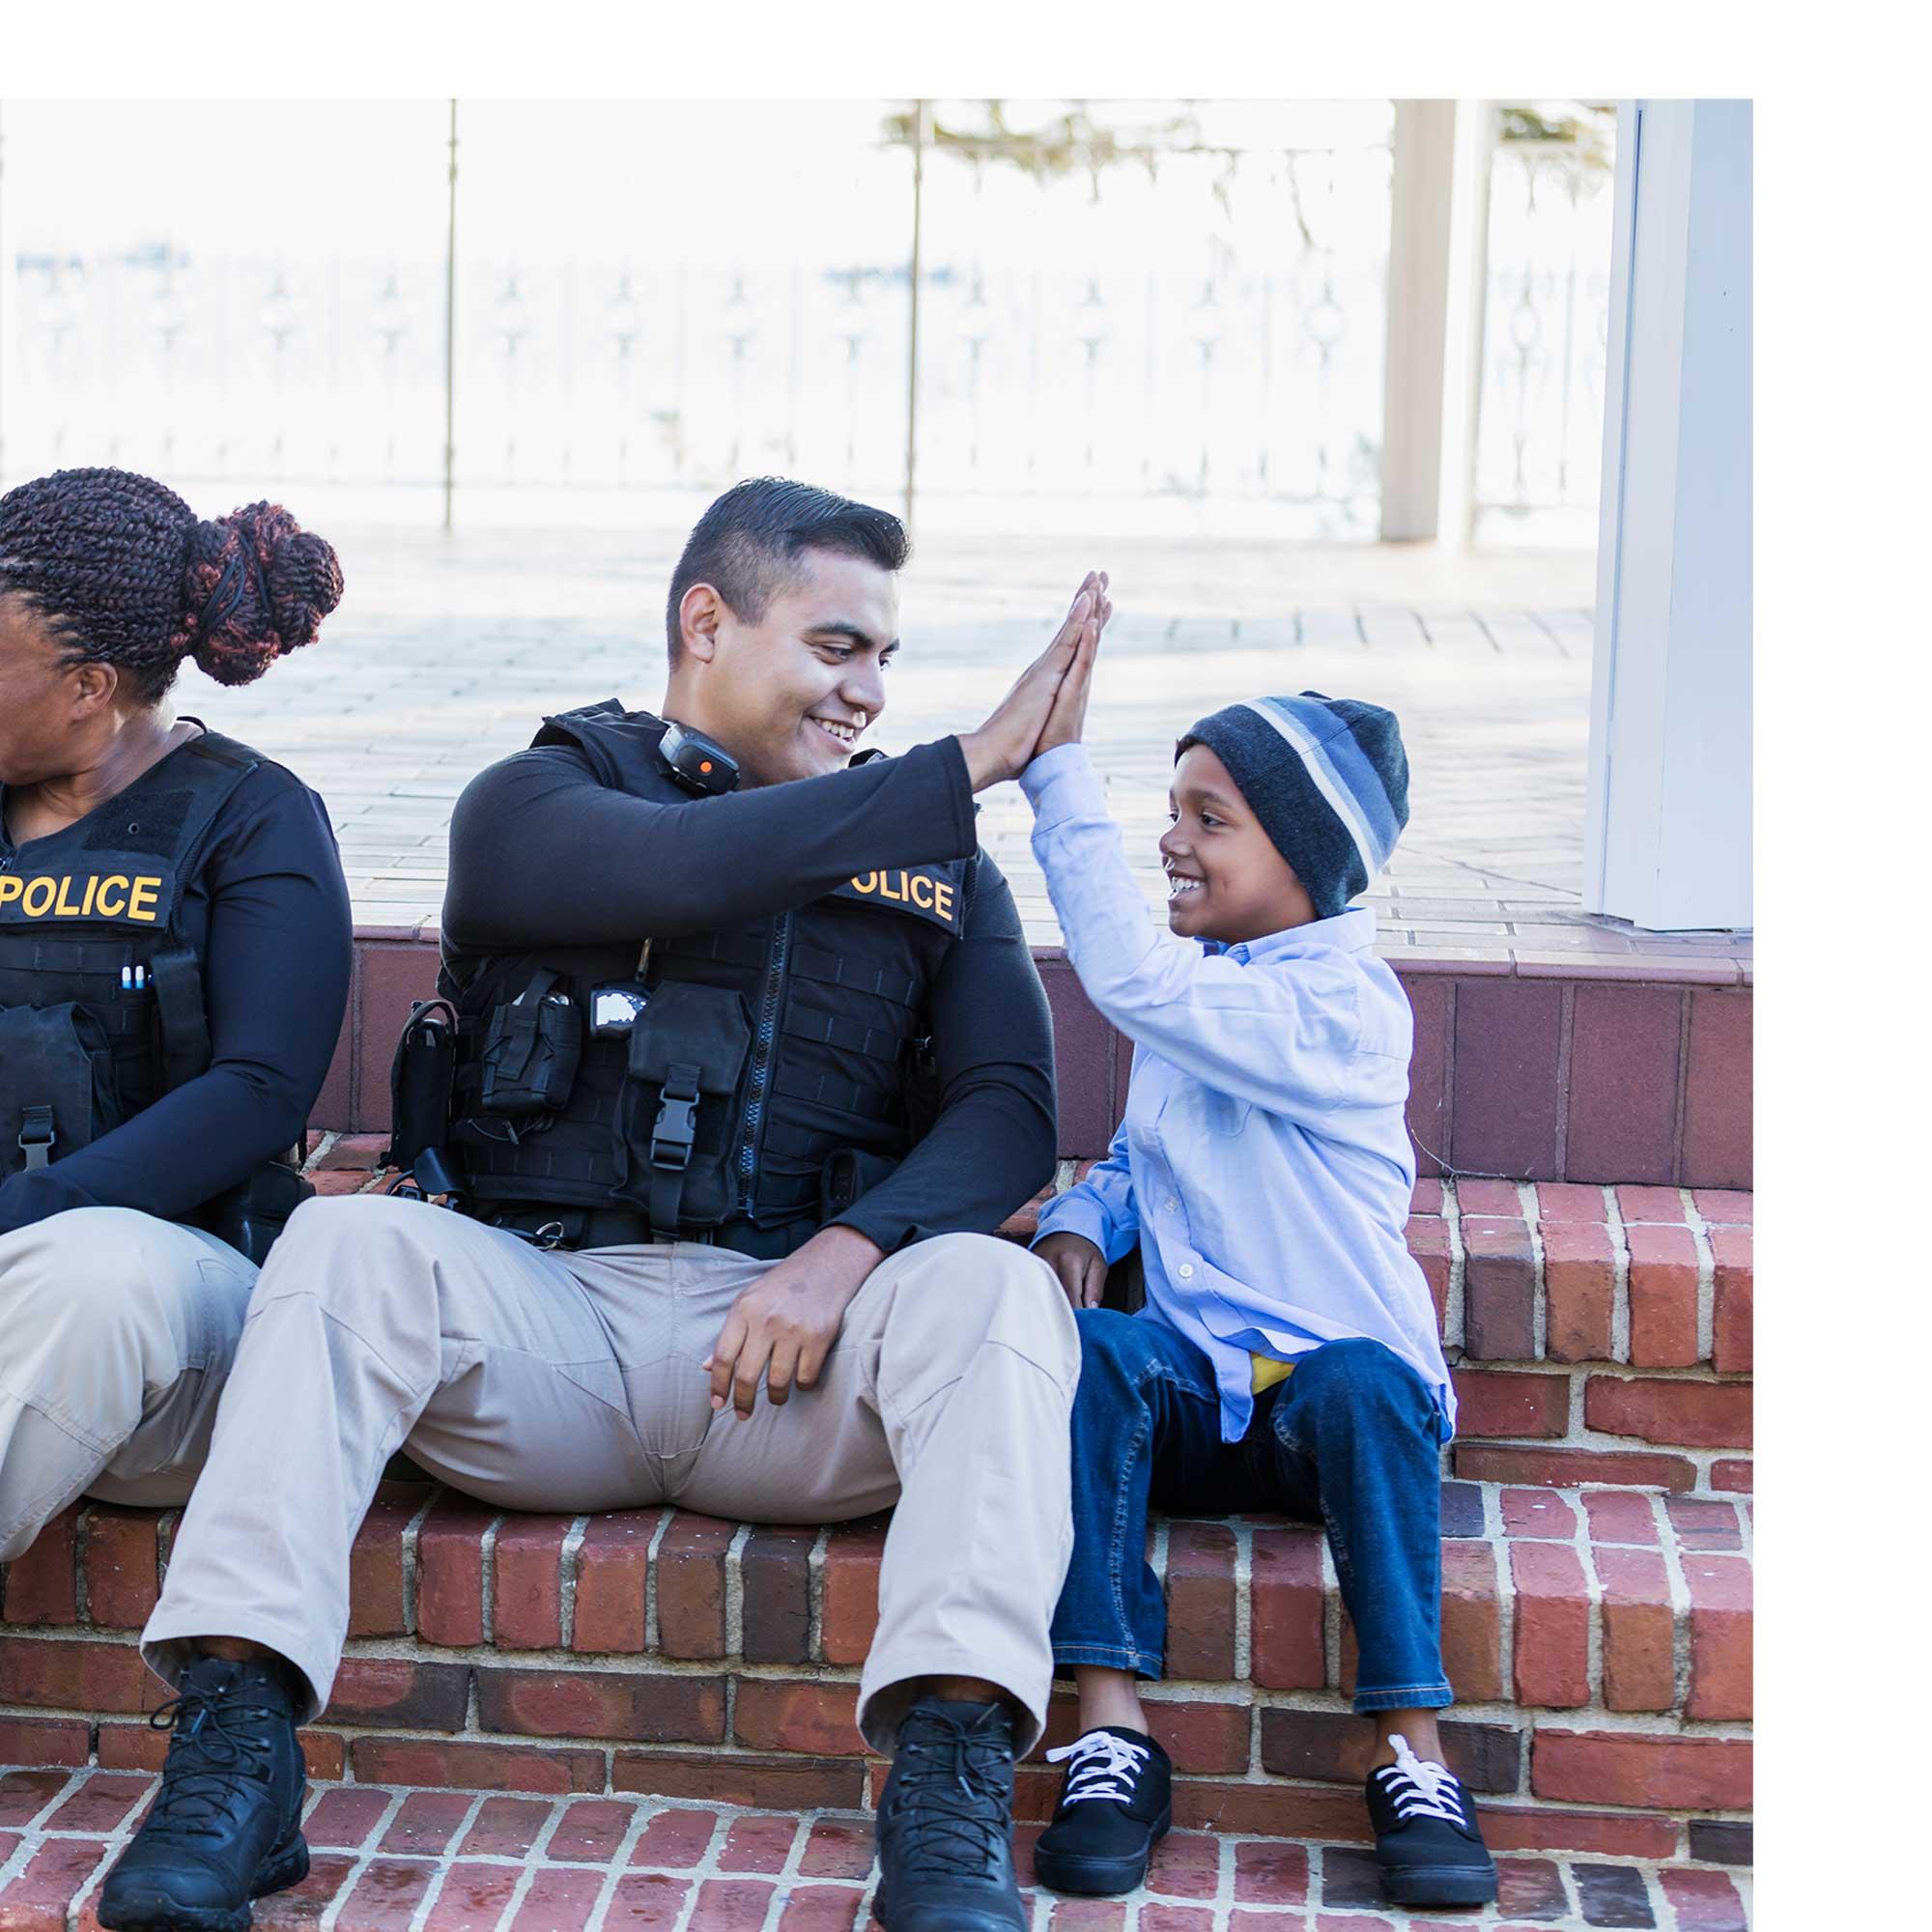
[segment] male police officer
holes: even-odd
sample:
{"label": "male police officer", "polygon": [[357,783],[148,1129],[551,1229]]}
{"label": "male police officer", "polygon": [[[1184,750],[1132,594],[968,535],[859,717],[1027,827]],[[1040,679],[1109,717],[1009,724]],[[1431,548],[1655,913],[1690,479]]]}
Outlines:
{"label": "male police officer", "polygon": [[1007,884],[976,841],[972,794],[1025,765],[1077,641],[1106,621],[1105,579],[1089,579],[1055,641],[979,732],[858,761],[853,747],[883,709],[906,537],[892,516],[795,483],[761,480],[728,492],[693,532],[669,590],[668,718],[601,705],[549,720],[533,748],[484,772],[465,792],[453,823],[442,984],[459,1019],[450,1156],[468,1213],[370,1196],[303,1207],[260,1282],[206,1468],[143,1643],[151,1662],[218,1719],[221,1752],[178,1731],[155,1814],[109,1879],[99,1916],[111,1926],[245,1923],[245,1898],[295,1861],[301,1775],[292,1728],[326,1703],[347,1629],[350,1543],[393,1450],[494,1506],[583,1512],[666,1501],[726,1518],[819,1523],[898,1504],[882,1564],[878,1634],[860,1685],[860,1729],[895,1762],[880,1814],[881,1917],[894,1928],[1023,1926],[1009,1847],[1012,1762],[1041,1732],[1051,1673],[1048,1627],[1069,1550],[1067,1414],[1078,1369],[1076,1328],[1047,1268],[988,1234],[1050,1177],[1055,1150],[1049,1017]]}

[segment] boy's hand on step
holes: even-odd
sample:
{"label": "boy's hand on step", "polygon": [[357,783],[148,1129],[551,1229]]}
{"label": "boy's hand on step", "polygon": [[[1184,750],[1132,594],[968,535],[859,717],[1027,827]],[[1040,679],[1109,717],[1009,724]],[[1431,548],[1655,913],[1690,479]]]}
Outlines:
{"label": "boy's hand on step", "polygon": [[1052,1233],[1037,1243],[1033,1251],[1051,1266],[1073,1309],[1099,1307],[1105,1286],[1108,1265],[1103,1252],[1088,1238],[1071,1233]]}

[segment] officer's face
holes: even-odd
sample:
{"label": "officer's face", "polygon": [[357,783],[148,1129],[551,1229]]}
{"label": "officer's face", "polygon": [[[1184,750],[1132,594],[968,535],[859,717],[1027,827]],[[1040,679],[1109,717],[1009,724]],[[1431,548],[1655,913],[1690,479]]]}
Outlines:
{"label": "officer's face", "polygon": [[1169,885],[1168,923],[1175,934],[1233,944],[1312,922],[1316,915],[1307,892],[1251,810],[1217,754],[1205,745],[1190,746],[1176,765],[1169,802],[1173,822],[1158,845]]}
{"label": "officer's face", "polygon": [[18,787],[68,775],[73,769],[72,750],[75,710],[73,681],[71,671],[60,664],[60,651],[45,623],[20,596],[0,594],[0,783]]}
{"label": "officer's face", "polygon": [[886,704],[884,670],[897,648],[897,582],[895,574],[862,559],[830,552],[806,552],[798,581],[772,598],[760,621],[751,625],[722,608],[716,627],[716,650],[702,676],[706,728],[738,757],[748,782],[774,783],[827,774],[845,765]]}

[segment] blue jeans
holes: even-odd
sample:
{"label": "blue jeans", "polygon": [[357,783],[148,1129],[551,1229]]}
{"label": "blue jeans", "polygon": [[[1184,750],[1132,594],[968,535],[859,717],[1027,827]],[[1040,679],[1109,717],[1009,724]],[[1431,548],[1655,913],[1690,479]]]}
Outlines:
{"label": "blue jeans", "polygon": [[1221,1441],[1219,1394],[1208,1359],[1193,1343],[1152,1320],[1094,1308],[1078,1312],[1083,1365],[1072,1418],[1074,1551],[1050,1632],[1056,1665],[1103,1665],[1161,1676],[1166,1622],[1163,1589],[1144,1556],[1150,1502],[1172,1515],[1274,1512],[1323,1524],[1358,1645],[1355,1711],[1440,1708],[1454,1701],[1439,1651],[1440,1508],[1437,1411],[1424,1380],[1381,1344],[1361,1338],[1332,1342],[1297,1358],[1293,1375],[1258,1398],[1253,1421],[1239,1443]]}

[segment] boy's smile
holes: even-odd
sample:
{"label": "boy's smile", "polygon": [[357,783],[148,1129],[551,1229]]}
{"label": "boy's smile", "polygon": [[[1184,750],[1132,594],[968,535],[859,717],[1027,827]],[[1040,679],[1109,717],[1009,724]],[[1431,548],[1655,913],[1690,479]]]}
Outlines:
{"label": "boy's smile", "polygon": [[1189,746],[1176,764],[1169,801],[1172,825],[1158,844],[1169,884],[1168,923],[1176,935],[1232,945],[1313,922],[1316,916],[1309,895],[1251,810],[1217,754],[1206,745]]}

